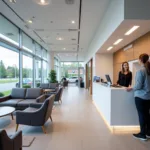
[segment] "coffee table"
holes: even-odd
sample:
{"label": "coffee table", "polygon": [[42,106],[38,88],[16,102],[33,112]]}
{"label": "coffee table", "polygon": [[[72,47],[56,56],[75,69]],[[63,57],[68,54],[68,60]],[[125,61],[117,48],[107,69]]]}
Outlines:
{"label": "coffee table", "polygon": [[0,117],[5,117],[3,116],[11,115],[13,121],[14,117],[13,119],[13,113],[15,110],[15,108],[13,107],[7,107],[3,106],[5,107],[0,107]]}
{"label": "coffee table", "polygon": [[44,89],[44,93],[47,94],[50,92],[53,92],[55,90],[51,89]]}

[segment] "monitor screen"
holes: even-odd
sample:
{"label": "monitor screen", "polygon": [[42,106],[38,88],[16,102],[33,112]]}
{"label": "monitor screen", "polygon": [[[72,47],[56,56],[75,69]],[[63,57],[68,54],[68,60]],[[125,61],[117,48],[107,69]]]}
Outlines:
{"label": "monitor screen", "polygon": [[94,76],[93,81],[94,82],[96,82],[96,76]]}
{"label": "monitor screen", "polygon": [[107,80],[107,83],[108,81],[111,85],[112,83],[109,75],[105,75],[105,76]]}
{"label": "monitor screen", "polygon": [[100,82],[100,77],[97,76],[96,79],[97,82]]}

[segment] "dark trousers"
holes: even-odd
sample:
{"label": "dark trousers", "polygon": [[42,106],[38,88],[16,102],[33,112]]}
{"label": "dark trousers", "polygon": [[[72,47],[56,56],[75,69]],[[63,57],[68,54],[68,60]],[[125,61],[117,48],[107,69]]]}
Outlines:
{"label": "dark trousers", "polygon": [[144,135],[149,134],[150,134],[150,100],[144,100],[138,97],[135,97],[135,102],[139,118],[140,128],[141,131],[139,132]]}

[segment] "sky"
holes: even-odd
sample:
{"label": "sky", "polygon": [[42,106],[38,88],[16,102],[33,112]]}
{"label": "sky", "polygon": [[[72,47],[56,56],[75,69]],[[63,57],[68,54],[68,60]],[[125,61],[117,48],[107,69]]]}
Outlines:
{"label": "sky", "polygon": [[[0,60],[2,60],[6,68],[9,66],[15,66],[15,64],[18,69],[19,67],[19,55],[18,53],[11,50],[9,50],[5,48],[0,46]],[[30,68],[32,67],[32,59],[30,57],[24,56],[23,57],[23,67]]]}

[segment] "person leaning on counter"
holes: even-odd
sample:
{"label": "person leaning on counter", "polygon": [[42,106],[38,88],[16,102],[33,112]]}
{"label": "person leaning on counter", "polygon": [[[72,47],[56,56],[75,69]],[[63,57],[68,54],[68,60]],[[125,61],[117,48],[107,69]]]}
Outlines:
{"label": "person leaning on counter", "polygon": [[128,62],[123,62],[122,65],[122,71],[119,72],[119,74],[117,84],[122,86],[127,87],[131,86],[132,82],[132,73],[129,69],[129,65]]}
{"label": "person leaning on counter", "polygon": [[145,140],[150,139],[150,68],[149,55],[147,54],[141,54],[139,57],[139,63],[141,67],[136,73],[135,80],[135,84],[133,88],[131,87],[127,87],[127,91],[134,91],[135,103],[137,110],[139,118],[140,129],[140,133],[136,134],[133,134],[134,137],[141,140]]}

